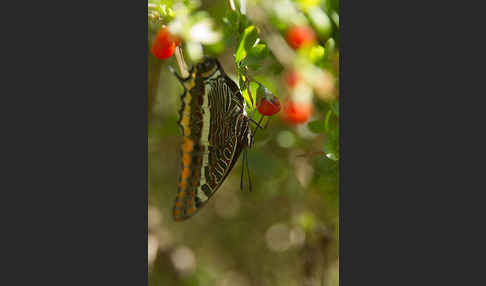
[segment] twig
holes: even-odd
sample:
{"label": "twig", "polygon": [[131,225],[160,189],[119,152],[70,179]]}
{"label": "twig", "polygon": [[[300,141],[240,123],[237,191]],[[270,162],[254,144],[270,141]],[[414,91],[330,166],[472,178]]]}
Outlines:
{"label": "twig", "polygon": [[182,50],[179,46],[177,46],[175,52],[176,59],[181,75],[183,78],[187,78],[189,75],[188,68],[184,60]]}
{"label": "twig", "polygon": [[236,11],[235,1],[231,0],[228,0],[231,10]]}

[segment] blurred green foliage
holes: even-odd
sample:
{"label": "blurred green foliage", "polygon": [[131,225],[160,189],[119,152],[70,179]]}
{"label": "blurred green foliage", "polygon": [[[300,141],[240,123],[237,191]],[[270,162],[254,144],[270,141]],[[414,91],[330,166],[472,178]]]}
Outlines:
{"label": "blurred green foliage", "polygon": [[[153,36],[162,25],[172,25],[182,40],[182,51],[189,66],[198,60],[198,48],[204,54],[217,56],[229,76],[235,80],[249,103],[248,85],[255,103],[261,85],[283,101],[288,97],[299,96],[285,83],[284,74],[288,69],[296,69],[310,75],[307,83],[311,88],[314,111],[308,123],[289,126],[278,113],[272,117],[267,128],[257,132],[254,146],[249,150],[248,159],[253,187],[253,192],[240,191],[241,159],[218,191],[201,211],[187,221],[173,222],[171,213],[176,194],[180,162],[179,150],[182,139],[177,123],[183,88],[168,69],[169,65],[177,69],[175,57],[162,61],[148,54],[149,119],[149,285],[236,285],[338,285],[339,259],[339,85],[338,80],[339,48],[339,2],[332,0],[274,0],[244,1],[246,11],[241,12],[242,1],[234,0],[236,11],[231,10],[229,1],[149,0],[149,51]],[[281,62],[281,57],[268,40],[259,22],[249,16],[254,9],[261,9],[275,35],[284,39],[286,29],[296,23],[306,23],[315,29],[318,39],[312,47],[295,51],[293,65]],[[192,26],[211,20],[212,25],[199,26],[213,41],[192,37]],[[320,79],[312,79],[314,68],[328,75],[331,85],[322,87]],[[248,112],[257,122],[261,117],[249,104]]]}

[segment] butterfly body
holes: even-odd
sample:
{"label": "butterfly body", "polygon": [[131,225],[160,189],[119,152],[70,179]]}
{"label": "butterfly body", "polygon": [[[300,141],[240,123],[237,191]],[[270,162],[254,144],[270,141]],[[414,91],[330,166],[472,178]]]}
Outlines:
{"label": "butterfly body", "polygon": [[225,73],[216,59],[206,58],[203,62],[195,66],[187,79],[180,79],[184,87],[184,92],[182,96],[182,104],[179,114],[180,118],[178,122],[184,139],[181,149],[181,170],[179,178],[178,191],[173,212],[173,216],[176,221],[184,220],[194,215],[220,187],[234,166],[244,148],[250,147],[253,139],[250,127],[250,120],[246,113],[244,99],[237,85]]}

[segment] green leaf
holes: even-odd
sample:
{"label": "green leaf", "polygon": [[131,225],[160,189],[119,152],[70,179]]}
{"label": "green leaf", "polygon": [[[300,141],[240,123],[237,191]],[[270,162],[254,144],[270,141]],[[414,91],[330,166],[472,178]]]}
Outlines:
{"label": "green leaf", "polygon": [[323,133],[326,131],[325,126],[325,120],[323,119],[321,120],[316,120],[308,123],[308,128],[314,133]]}
{"label": "green leaf", "polygon": [[256,28],[254,27],[256,26],[250,26],[245,29],[242,38],[238,46],[235,57],[235,62],[237,65],[246,57],[249,52],[249,51],[254,45],[258,37],[258,33]]}
{"label": "green leaf", "polygon": [[249,50],[247,55],[242,62],[245,65],[254,70],[257,70],[261,68],[262,64],[262,63],[269,53],[269,51],[266,45],[264,44],[258,44],[254,46]]}
{"label": "green leaf", "polygon": [[257,44],[250,49],[250,55],[256,58],[262,59],[268,54],[268,50],[266,45],[264,44]]}
{"label": "green leaf", "polygon": [[335,100],[337,101],[332,102],[330,105],[331,108],[334,113],[338,116],[339,116],[339,101]]}
{"label": "green leaf", "polygon": [[326,134],[328,132],[329,132],[330,119],[331,119],[332,112],[330,111],[328,111],[326,115],[324,126]]}
{"label": "green leaf", "polygon": [[323,151],[327,154],[326,155],[329,159],[337,161],[339,158],[339,121],[337,116],[333,110],[329,110],[326,116],[324,124],[324,129],[327,136],[327,140],[323,147]]}
{"label": "green leaf", "polygon": [[323,150],[326,155],[326,157],[334,161],[338,161],[339,159],[338,151],[335,145],[331,142],[326,142],[323,147]]}
{"label": "green leaf", "polygon": [[259,86],[258,83],[254,82],[250,82],[250,89],[253,100],[253,105],[250,99],[250,96],[247,88],[244,88],[241,92],[247,104],[247,108],[249,113],[251,111],[256,107],[254,106],[256,103],[256,98],[257,90]]}
{"label": "green leaf", "polygon": [[225,36],[225,39],[229,37],[234,37],[238,35],[239,33],[238,26],[239,28],[238,19],[238,13],[229,9],[225,16],[222,20],[223,24],[223,28]]}
{"label": "green leaf", "polygon": [[246,89],[245,88],[245,80],[241,73],[239,73],[239,86],[240,90]]}
{"label": "green leaf", "polygon": [[334,52],[336,44],[335,40],[332,38],[331,38],[326,42],[324,47],[327,53],[327,56],[330,56]]}
{"label": "green leaf", "polygon": [[309,57],[312,62],[316,64],[320,64],[325,58],[325,49],[321,45],[317,45],[312,47],[309,53]]}

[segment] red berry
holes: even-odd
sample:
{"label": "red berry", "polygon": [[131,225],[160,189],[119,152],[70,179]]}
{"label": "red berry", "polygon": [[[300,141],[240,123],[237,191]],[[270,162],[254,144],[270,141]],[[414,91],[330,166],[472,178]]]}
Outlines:
{"label": "red berry", "polygon": [[314,32],[311,27],[305,26],[295,26],[293,27],[292,27],[287,31],[286,38],[287,41],[290,46],[295,49],[298,49],[304,46],[312,44],[315,40],[315,36]]}
{"label": "red berry", "polygon": [[288,86],[292,88],[296,86],[301,79],[301,77],[299,73],[295,70],[291,70],[291,71],[285,73],[284,78]]}
{"label": "red berry", "polygon": [[291,124],[298,124],[306,122],[311,116],[312,114],[312,104],[310,103],[305,103],[290,101],[289,101],[285,103],[283,111],[283,117],[285,121]]}
{"label": "red berry", "polygon": [[162,27],[159,31],[153,43],[151,50],[154,56],[160,59],[166,59],[172,56],[174,52],[176,47],[179,43],[179,39],[175,36],[171,35],[167,27]]}
{"label": "red berry", "polygon": [[266,116],[270,116],[280,111],[280,104],[279,100],[275,97],[271,97],[270,99],[261,98],[259,105],[258,103],[258,108],[257,108],[259,113]]}

